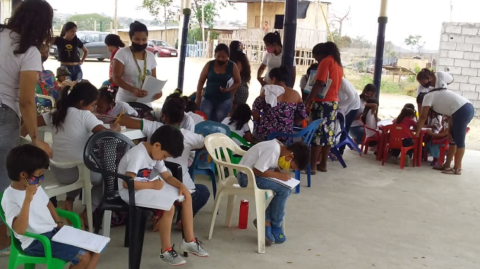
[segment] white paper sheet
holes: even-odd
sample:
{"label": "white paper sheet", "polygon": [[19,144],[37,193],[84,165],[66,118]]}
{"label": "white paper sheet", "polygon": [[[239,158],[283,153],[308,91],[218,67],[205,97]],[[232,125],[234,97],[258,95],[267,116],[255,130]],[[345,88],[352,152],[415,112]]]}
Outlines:
{"label": "white paper sheet", "polygon": [[185,198],[183,195],[179,195],[179,190],[176,188],[165,182],[163,188],[159,190],[147,189],[139,190],[135,192],[135,202],[136,206],[162,210],[170,210],[175,201],[183,202]]}
{"label": "white paper sheet", "polygon": [[288,188],[293,189],[300,183],[300,181],[294,178],[289,179],[291,180],[285,181],[279,179],[273,178],[267,178],[267,179],[275,182],[283,186]]}
{"label": "white paper sheet", "polygon": [[77,229],[70,226],[63,226],[55,235],[52,239],[52,241],[65,244],[70,245],[91,251],[97,253],[101,253],[106,246],[110,242],[110,238],[102,236],[92,233]]}
{"label": "white paper sheet", "polygon": [[154,95],[161,92],[168,80],[163,81],[155,78],[151,76],[146,76],[145,80],[143,84],[142,89],[148,91],[148,95],[144,97],[140,98],[137,99],[137,102],[144,103],[150,103],[154,101],[153,98]]}

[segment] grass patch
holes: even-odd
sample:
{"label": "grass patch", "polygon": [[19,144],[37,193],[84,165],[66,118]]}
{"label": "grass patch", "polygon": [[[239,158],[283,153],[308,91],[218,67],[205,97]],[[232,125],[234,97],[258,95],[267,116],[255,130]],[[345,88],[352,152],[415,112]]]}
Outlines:
{"label": "grass patch", "polygon": [[[382,76],[381,89],[381,93],[385,93],[406,95],[416,97],[417,93],[417,89],[418,83],[413,79],[409,77],[408,79],[399,82],[397,81],[393,81],[391,76],[387,75]],[[368,84],[373,83],[373,75],[368,73],[359,73],[350,70],[346,70],[346,78],[353,84],[356,89],[360,91]],[[395,78],[398,79],[398,77]]]}

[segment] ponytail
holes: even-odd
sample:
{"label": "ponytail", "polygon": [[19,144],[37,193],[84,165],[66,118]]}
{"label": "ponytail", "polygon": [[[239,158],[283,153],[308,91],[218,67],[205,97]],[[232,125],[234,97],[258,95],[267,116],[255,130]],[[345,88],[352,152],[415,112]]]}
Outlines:
{"label": "ponytail", "polygon": [[279,32],[277,31],[273,32],[272,34],[272,32],[268,33],[264,36],[263,41],[270,44],[276,44],[282,47],[281,37]]}

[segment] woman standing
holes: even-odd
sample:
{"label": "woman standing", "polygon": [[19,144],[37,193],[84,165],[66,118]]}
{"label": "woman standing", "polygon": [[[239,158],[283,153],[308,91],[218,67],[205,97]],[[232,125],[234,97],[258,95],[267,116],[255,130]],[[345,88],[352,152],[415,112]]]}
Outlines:
{"label": "woman standing", "polygon": [[[341,86],[343,74],[343,69],[341,63],[340,53],[334,42],[327,42],[318,44],[314,47],[312,53],[314,57],[319,63],[318,71],[316,80],[311,92],[306,101],[307,108],[311,108],[311,114],[312,120],[323,119],[323,123],[316,132],[312,141],[312,148],[311,163],[312,173],[316,173],[316,170],[327,172],[327,161],[330,149],[334,142],[335,125],[338,107],[338,94]],[[323,98],[318,97],[330,79],[331,83],[327,93]],[[320,165],[316,166],[317,160],[320,160]]]}
{"label": "woman standing", "polygon": [[[268,74],[269,74],[271,70],[275,68],[279,68],[282,64],[282,53],[283,49],[281,41],[280,33],[276,30],[275,32],[266,34],[263,39],[266,47],[267,52],[264,57],[261,65],[258,70],[257,74],[257,78],[259,82],[260,82],[262,86],[268,84],[269,80]],[[293,64],[291,83],[291,86],[295,84],[296,73],[295,60]],[[267,75],[263,78],[262,76],[265,70],[267,67]]]}
{"label": "woman standing", "polygon": [[[445,174],[451,174],[460,175],[462,171],[462,162],[465,151],[465,145],[466,131],[467,127],[474,115],[474,108],[470,101],[464,97],[459,95],[454,92],[447,89],[447,85],[451,82],[450,78],[446,81],[442,79],[435,73],[427,69],[424,69],[417,74],[417,81],[426,88],[433,86],[434,88],[418,100],[422,107],[419,120],[417,126],[416,136],[418,137],[424,126],[430,111],[434,110],[437,114],[441,114],[449,118],[449,141],[451,141],[449,148],[446,162],[441,166],[433,169],[440,170]],[[452,169],[450,165],[455,155],[455,163]]]}
{"label": "woman standing", "polygon": [[[84,62],[88,55],[88,51],[81,40],[80,41],[76,35],[77,29],[77,25],[73,22],[68,22],[63,26],[60,37],[55,37],[54,43],[57,47],[58,53],[58,60],[60,61],[61,65],[66,67],[71,73],[70,78],[73,81],[81,80],[83,78],[83,74],[81,66]],[[79,55],[78,48],[82,49],[83,55],[81,61]]]}
{"label": "woman standing", "polygon": [[[42,71],[41,57],[37,48],[44,43],[48,44],[52,41],[53,35],[52,29],[53,9],[45,0],[25,0],[18,5],[6,25],[0,25],[0,78],[0,192],[2,192],[9,186],[10,182],[5,165],[7,155],[11,149],[19,145],[20,129],[20,115],[24,123],[34,145],[43,149],[52,157],[52,152],[49,146],[38,138],[36,102],[34,98],[38,72]],[[10,241],[6,236],[6,226],[0,222],[0,251],[8,246]]]}
{"label": "woman standing", "polygon": [[248,58],[243,52],[243,44],[238,41],[232,41],[229,48],[230,50],[230,60],[234,62],[237,66],[240,73],[241,80],[241,84],[235,93],[233,103],[234,101],[234,105],[243,104],[247,102],[249,94],[249,85],[251,77],[251,70]]}
{"label": "woman standing", "polygon": [[118,35],[112,34],[110,34],[106,36],[105,40],[105,44],[107,48],[111,54],[110,58],[109,77],[108,82],[110,87],[118,91],[118,87],[114,84],[113,79],[113,68],[114,58],[118,50],[125,47],[125,45]]}
{"label": "woman standing", "polygon": [[[204,67],[200,76],[197,87],[196,100],[197,107],[206,115],[209,120],[220,122],[227,117],[232,105],[233,96],[235,96],[235,91],[240,87],[241,83],[240,73],[235,63],[229,60],[229,47],[225,44],[219,44],[215,49],[215,59],[207,63]],[[205,91],[203,88],[206,81]],[[233,83],[229,82],[233,78]]]}
{"label": "woman standing", "polygon": [[[124,48],[118,50],[114,57],[113,70],[113,81],[119,88],[118,92],[116,96],[116,100],[127,102],[136,102],[138,98],[144,97],[148,95],[147,91],[142,89],[146,76],[152,76],[156,78],[156,68],[157,64],[154,54],[146,50],[148,37],[148,30],[145,25],[135,20],[130,26],[129,34],[132,46]],[[161,92],[154,96],[152,101],[161,98],[162,94]]]}

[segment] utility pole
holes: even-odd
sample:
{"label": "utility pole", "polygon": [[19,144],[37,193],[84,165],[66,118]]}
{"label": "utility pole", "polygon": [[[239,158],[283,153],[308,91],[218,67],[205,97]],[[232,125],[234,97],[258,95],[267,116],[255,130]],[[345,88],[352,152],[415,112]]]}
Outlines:
{"label": "utility pole", "polygon": [[297,16],[298,0],[286,0],[285,5],[284,27],[283,48],[282,59],[282,63],[287,69],[289,74],[287,78],[286,85],[289,87],[293,87],[292,75],[293,69],[293,64],[295,60],[295,44],[296,36],[297,20]]}
{"label": "utility pole", "polygon": [[375,65],[374,74],[374,78],[373,82],[377,89],[377,97],[379,101],[381,82],[382,73],[383,65],[383,57],[385,41],[385,37],[386,25],[388,20],[387,13],[387,8],[388,0],[381,0],[381,5],[380,14],[378,20],[378,33],[376,47]]}
{"label": "utility pole", "polygon": [[118,0],[115,0],[114,9],[114,33],[117,34],[118,34],[118,23],[117,12],[118,4]]}

